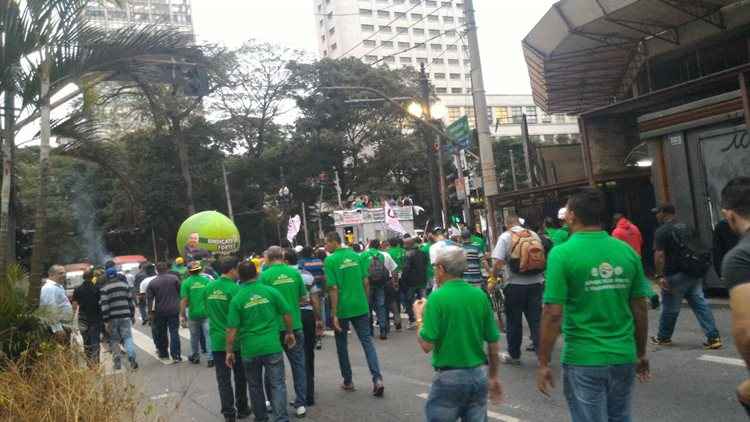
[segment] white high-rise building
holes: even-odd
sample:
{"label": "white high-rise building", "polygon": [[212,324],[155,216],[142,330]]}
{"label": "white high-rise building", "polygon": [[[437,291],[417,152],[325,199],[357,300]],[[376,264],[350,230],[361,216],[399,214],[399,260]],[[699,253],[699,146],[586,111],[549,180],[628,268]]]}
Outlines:
{"label": "white high-rise building", "polygon": [[92,2],[86,7],[85,16],[93,23],[100,25],[109,31],[134,24],[152,24],[169,27],[192,34],[194,34],[193,27],[191,0],[129,0],[124,8],[100,4],[96,2]]}
{"label": "white high-rise building", "polygon": [[470,91],[470,67],[469,52],[463,34],[465,30],[464,1],[410,0],[313,0],[318,32],[319,53],[321,58],[328,57],[332,58],[357,57],[368,63],[385,64],[392,68],[411,67],[418,70],[421,63],[425,63],[431,82],[435,86],[436,94],[465,94]]}

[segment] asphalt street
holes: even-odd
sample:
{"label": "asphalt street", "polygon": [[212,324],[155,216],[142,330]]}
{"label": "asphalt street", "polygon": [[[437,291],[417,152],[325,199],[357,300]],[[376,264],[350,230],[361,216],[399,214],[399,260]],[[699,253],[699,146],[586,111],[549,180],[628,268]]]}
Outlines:
{"label": "asphalt street", "polygon": [[[715,421],[730,422],[747,420],[734,399],[734,388],[748,374],[735,349],[730,336],[730,314],[724,302],[713,305],[714,313],[724,341],[724,349],[706,352],[701,345],[702,333],[692,312],[684,306],[671,347],[648,346],[653,378],[649,383],[637,385],[634,392],[633,409],[635,421]],[[429,357],[417,347],[414,331],[405,330],[393,334],[387,341],[375,340],[386,387],[385,398],[372,398],[370,377],[360,345],[354,334],[350,337],[350,352],[357,392],[342,392],[339,387],[341,381],[333,337],[325,335],[322,350],[316,352],[316,405],[308,410],[307,421],[424,421],[423,410],[433,373]],[[170,421],[222,421],[214,371],[206,367],[204,361],[200,366],[184,362],[176,365],[163,363],[157,359],[149,328],[138,323],[134,335],[141,369],[131,376],[143,394],[145,411],[151,416],[157,413]],[[505,393],[504,403],[490,406],[489,420],[510,422],[551,421],[570,421],[568,412],[559,382],[550,400],[539,394],[535,387],[536,358],[526,351],[521,366],[502,366],[500,374]],[[183,355],[187,356],[189,349],[188,330],[181,330]],[[649,316],[651,334],[656,331],[659,311],[652,311]],[[292,398],[291,374],[287,363],[288,399]],[[559,363],[554,367],[559,380]]]}

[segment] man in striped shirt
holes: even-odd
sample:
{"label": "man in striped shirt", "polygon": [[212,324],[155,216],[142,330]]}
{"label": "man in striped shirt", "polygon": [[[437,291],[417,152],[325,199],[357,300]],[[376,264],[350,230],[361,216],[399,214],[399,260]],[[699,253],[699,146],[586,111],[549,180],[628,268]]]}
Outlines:
{"label": "man in striped shirt", "polygon": [[121,370],[121,358],[117,346],[121,341],[124,345],[128,356],[131,369],[135,371],[138,367],[132,335],[132,325],[134,321],[134,314],[135,304],[129,286],[125,277],[118,273],[116,267],[112,266],[106,269],[106,281],[100,292],[100,300],[102,319],[106,325],[106,331],[110,333],[110,349],[113,354],[114,370]]}

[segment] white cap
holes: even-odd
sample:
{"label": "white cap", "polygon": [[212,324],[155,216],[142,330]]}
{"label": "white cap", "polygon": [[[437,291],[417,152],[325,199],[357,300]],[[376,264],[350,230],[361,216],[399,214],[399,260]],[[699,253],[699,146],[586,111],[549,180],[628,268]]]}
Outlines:
{"label": "white cap", "polygon": [[525,224],[525,219],[520,217],[519,216],[518,220],[521,226],[524,226]]}
{"label": "white cap", "polygon": [[564,220],[567,212],[567,208],[565,207],[563,207],[559,209],[558,214],[558,219],[560,220]]}
{"label": "white cap", "polygon": [[297,245],[294,249],[296,253],[300,253],[303,249],[303,246],[301,245]]}

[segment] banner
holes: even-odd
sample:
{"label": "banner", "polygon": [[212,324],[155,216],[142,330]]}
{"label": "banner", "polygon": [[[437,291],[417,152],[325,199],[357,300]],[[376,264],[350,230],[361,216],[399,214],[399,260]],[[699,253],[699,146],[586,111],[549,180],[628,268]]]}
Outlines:
{"label": "banner", "polygon": [[287,238],[292,245],[294,244],[294,240],[295,236],[299,233],[301,226],[301,219],[299,215],[295,215],[295,216],[289,219],[288,226]]}
{"label": "banner", "polygon": [[403,234],[407,233],[405,229],[402,226],[394,209],[390,205],[386,200],[385,202],[384,210],[385,212],[385,224],[386,228],[390,230],[398,233]]}

